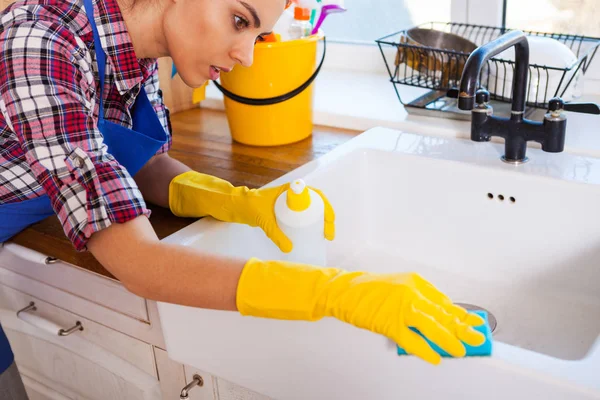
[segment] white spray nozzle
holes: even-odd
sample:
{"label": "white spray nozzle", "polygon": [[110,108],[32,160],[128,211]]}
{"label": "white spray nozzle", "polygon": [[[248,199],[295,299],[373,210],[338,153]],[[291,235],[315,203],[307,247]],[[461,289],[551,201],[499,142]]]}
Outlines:
{"label": "white spray nozzle", "polygon": [[306,187],[306,186],[305,182],[301,179],[295,179],[290,185],[291,190],[296,194],[301,194],[304,190]]}

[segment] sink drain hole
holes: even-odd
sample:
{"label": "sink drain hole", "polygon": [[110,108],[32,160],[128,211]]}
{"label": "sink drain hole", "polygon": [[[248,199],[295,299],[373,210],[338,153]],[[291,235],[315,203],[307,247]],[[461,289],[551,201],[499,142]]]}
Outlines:
{"label": "sink drain hole", "polygon": [[489,311],[479,306],[467,303],[454,303],[457,305],[461,307],[462,307],[468,311],[485,311],[487,314],[488,318],[488,322],[490,326],[491,331],[493,332],[496,330],[497,326],[497,320],[495,316]]}

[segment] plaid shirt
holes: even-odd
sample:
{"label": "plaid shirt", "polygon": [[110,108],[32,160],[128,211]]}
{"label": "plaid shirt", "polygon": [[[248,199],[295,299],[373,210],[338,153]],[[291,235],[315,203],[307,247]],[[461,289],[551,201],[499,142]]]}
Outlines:
{"label": "plaid shirt", "polygon": [[[82,0],[27,0],[16,2],[0,14],[0,157],[0,205],[35,198],[47,193],[67,236],[77,250],[83,250],[90,235],[115,223],[120,223],[150,213],[135,182],[126,170],[108,152],[101,133],[97,128],[100,90],[92,30],[87,18]],[[171,132],[168,115],[158,83],[157,59],[137,59],[116,0],[95,0],[95,17],[101,41],[107,56],[104,95],[104,119],[132,128],[132,119],[128,109],[133,105],[142,83],[168,135],[169,141],[158,153],[167,151],[170,147]]]}

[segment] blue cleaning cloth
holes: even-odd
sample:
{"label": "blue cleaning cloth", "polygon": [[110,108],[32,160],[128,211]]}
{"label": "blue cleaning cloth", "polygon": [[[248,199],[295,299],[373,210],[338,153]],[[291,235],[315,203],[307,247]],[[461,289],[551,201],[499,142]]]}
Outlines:
{"label": "blue cleaning cloth", "polygon": [[[481,346],[471,346],[463,342],[466,350],[466,356],[490,356],[492,353],[492,347],[493,340],[491,331],[488,320],[487,312],[478,310],[471,312],[480,316],[486,321],[483,325],[472,327],[476,330],[484,334],[486,340]],[[425,339],[432,348],[435,351],[443,357],[451,357],[450,355],[435,344],[426,338],[415,328],[411,327],[410,329],[424,337]],[[407,355],[406,351],[402,348],[398,346],[398,355]]]}

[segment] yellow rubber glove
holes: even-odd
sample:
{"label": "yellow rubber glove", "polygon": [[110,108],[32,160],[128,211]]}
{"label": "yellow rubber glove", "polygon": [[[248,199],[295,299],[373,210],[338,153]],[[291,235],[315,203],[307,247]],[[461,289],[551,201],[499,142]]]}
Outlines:
{"label": "yellow rubber glove", "polygon": [[[250,189],[246,187],[235,187],[223,179],[193,171],[189,171],[175,177],[169,184],[169,205],[171,210],[175,215],[183,217],[203,217],[209,215],[221,221],[239,223],[261,228],[270,239],[284,252],[290,252],[292,248],[292,243],[277,225],[274,210],[276,198],[289,188],[289,183],[275,187],[259,189]],[[325,207],[324,236],[329,240],[333,240],[335,235],[335,228],[334,224],[335,216],[332,206],[322,192],[312,187],[310,188],[322,197]]]}
{"label": "yellow rubber glove", "polygon": [[236,301],[239,312],[243,315],[276,319],[313,321],[330,316],[360,328],[384,335],[393,340],[408,352],[434,364],[441,363],[441,356],[431,348],[423,338],[408,328],[415,327],[429,339],[454,357],[463,357],[466,351],[461,341],[473,346],[479,346],[485,341],[485,337],[470,327],[484,324],[483,319],[452,303],[449,298],[416,273],[378,274],[362,272],[350,272],[334,268],[326,268],[280,261],[263,261],[253,258],[246,263],[239,281]]}

